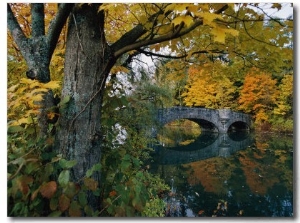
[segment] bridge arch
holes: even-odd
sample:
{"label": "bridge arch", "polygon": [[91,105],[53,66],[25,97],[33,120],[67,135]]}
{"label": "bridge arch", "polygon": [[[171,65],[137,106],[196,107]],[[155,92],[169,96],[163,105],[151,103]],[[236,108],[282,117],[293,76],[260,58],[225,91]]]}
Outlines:
{"label": "bridge arch", "polygon": [[180,119],[187,119],[197,122],[201,127],[208,126],[205,130],[209,129],[215,132],[223,133],[227,133],[230,126],[233,128],[236,128],[242,125],[244,128],[249,130],[251,125],[251,116],[243,113],[231,111],[230,109],[213,109],[201,108],[181,107],[177,107],[167,108],[163,109],[159,109],[157,115],[157,122],[162,126],[172,121]]}

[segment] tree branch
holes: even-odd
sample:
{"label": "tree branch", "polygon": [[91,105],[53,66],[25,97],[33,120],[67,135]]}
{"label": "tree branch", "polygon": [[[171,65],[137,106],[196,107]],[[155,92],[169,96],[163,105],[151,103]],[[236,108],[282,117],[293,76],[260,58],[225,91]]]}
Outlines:
{"label": "tree branch", "polygon": [[[116,58],[125,53],[132,50],[135,50],[141,47],[150,45],[156,43],[160,43],[169,40],[174,39],[183,35],[187,33],[195,28],[199,25],[197,21],[196,23],[189,28],[180,33],[180,31],[183,27],[184,25],[183,21],[175,30],[175,31],[152,39],[148,39],[136,42],[130,45],[128,45],[115,52],[114,55]],[[201,19],[201,24],[203,24],[202,20]]]}
{"label": "tree branch", "polygon": [[32,37],[37,37],[45,35],[44,15],[44,4],[42,3],[31,3],[31,8],[32,26],[31,33]]}
{"label": "tree branch", "polygon": [[63,28],[70,13],[74,5],[74,3],[60,3],[59,6],[58,11],[55,17],[50,24],[49,29],[47,36],[49,44],[50,49],[49,50],[50,55],[52,55],[56,46],[58,39],[62,29]]}
{"label": "tree branch", "polygon": [[[143,50],[144,49],[137,49],[137,51],[146,55],[147,56],[154,56],[162,58],[173,59],[180,59],[184,58],[188,56],[188,54],[186,54],[179,56],[165,55],[152,52]],[[200,50],[198,51],[192,52],[191,55],[199,54],[212,53],[227,54],[227,52],[225,52],[222,50]]]}
{"label": "tree branch", "polygon": [[[126,33],[117,41],[111,46],[113,50],[118,52],[123,46],[126,46],[133,43],[134,42],[140,37],[148,31],[142,26],[144,25],[138,24],[136,27]],[[121,55],[120,53],[119,55]]]}
{"label": "tree branch", "polygon": [[[175,30],[164,35],[160,36],[156,38],[152,38],[138,41],[139,42],[133,42],[131,41],[132,44],[126,45],[122,45],[125,47],[121,48],[114,48],[115,50],[114,56],[117,58],[124,53],[125,53],[132,50],[136,50],[140,48],[140,47],[147,46],[152,44],[159,43],[173,39],[180,37],[190,32],[200,25],[203,25],[203,21],[204,20],[200,19],[193,24],[189,27],[183,30],[184,24],[183,22],[175,28]],[[228,8],[228,4],[226,4],[223,6],[214,13],[219,14],[220,14]],[[143,35],[147,31],[143,29]],[[137,37],[135,40],[139,39]]]}
{"label": "tree branch", "polygon": [[165,55],[152,52],[143,50],[144,49],[137,49],[137,51],[146,55],[147,56],[154,56],[163,58],[172,59],[181,59],[187,56],[188,55],[177,56]]}
{"label": "tree branch", "polygon": [[24,53],[24,47],[25,49],[24,43],[27,39],[21,28],[14,15],[9,4],[7,4],[7,19],[8,29],[10,30],[11,34],[12,35],[14,40],[18,46],[22,53],[23,51]]}
{"label": "tree branch", "polygon": [[262,40],[256,38],[249,33],[244,22],[243,23],[243,24],[245,31],[249,37],[257,41],[271,46],[276,47],[276,45],[274,44],[272,44]]}

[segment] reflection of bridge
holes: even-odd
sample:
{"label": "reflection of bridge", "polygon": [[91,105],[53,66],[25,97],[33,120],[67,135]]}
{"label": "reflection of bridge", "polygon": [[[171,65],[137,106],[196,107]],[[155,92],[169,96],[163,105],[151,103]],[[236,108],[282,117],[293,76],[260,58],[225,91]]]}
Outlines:
{"label": "reflection of bridge", "polygon": [[[230,138],[227,134],[215,134],[214,140],[209,140],[211,144],[206,146],[201,144],[200,140],[190,144],[191,145],[173,148],[169,148],[160,146],[156,149],[156,153],[155,157],[156,157],[158,163],[165,165],[173,165],[184,164],[197,161],[219,156],[223,157],[227,157],[232,154],[238,151],[246,148],[251,145],[254,141],[250,134],[244,135],[243,140],[241,141],[235,141]],[[195,149],[188,149],[193,148]]]}
{"label": "reflection of bridge", "polygon": [[157,116],[157,121],[162,125],[175,120],[182,119],[188,119],[193,121],[199,124],[202,130],[203,131],[207,130],[222,133],[226,133],[230,128],[235,129],[233,128],[244,129],[250,129],[251,125],[251,116],[243,113],[231,111],[230,109],[216,109],[218,110],[212,109],[200,108],[180,107],[174,107],[170,108],[160,109],[159,108]]}

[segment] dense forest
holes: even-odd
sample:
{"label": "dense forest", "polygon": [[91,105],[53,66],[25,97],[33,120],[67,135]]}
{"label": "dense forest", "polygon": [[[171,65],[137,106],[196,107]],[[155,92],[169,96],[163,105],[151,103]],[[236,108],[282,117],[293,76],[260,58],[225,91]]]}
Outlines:
{"label": "dense forest", "polygon": [[155,217],[164,216],[165,206],[161,195],[170,189],[162,179],[148,171],[146,161],[150,158],[151,146],[156,142],[149,131],[155,123],[154,117],[158,108],[177,106],[216,108],[227,108],[253,115],[255,131],[293,132],[293,16],[279,19],[271,14],[292,5],[285,3],[243,4],[199,3],[192,4],[166,3],[105,4],[87,3],[83,4],[61,3],[57,4],[37,3],[8,3],[7,8],[7,190],[8,216],[28,217],[37,216],[63,216],[67,217],[86,216],[142,216]]}

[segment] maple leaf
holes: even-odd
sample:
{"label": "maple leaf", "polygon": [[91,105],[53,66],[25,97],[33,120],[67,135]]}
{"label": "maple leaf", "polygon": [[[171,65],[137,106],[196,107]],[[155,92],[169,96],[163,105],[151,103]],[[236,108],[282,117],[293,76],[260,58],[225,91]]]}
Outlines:
{"label": "maple leaf", "polygon": [[204,25],[215,26],[212,24],[215,19],[222,19],[222,16],[220,15],[208,12],[199,12],[195,13],[195,16],[199,16],[197,17],[203,18],[203,23]]}
{"label": "maple leaf", "polygon": [[182,21],[183,22],[184,22],[185,25],[190,26],[193,22],[193,18],[190,16],[179,16],[175,18],[172,22],[174,25],[175,26],[180,25]]}

